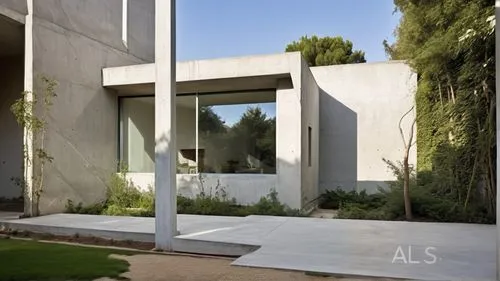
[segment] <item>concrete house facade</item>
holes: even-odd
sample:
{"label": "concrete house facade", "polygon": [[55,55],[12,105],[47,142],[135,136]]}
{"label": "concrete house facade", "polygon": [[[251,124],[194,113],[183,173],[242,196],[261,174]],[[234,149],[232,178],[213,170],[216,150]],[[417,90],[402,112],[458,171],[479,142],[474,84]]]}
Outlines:
{"label": "concrete house facade", "polygon": [[[187,196],[194,196],[204,189],[222,187],[229,197],[242,204],[252,204],[275,189],[282,202],[293,208],[308,208],[314,206],[314,200],[326,190],[338,188],[374,191],[394,178],[381,159],[400,160],[403,148],[398,127],[399,118],[411,107],[416,87],[416,76],[406,64],[400,61],[319,67],[309,67],[299,53],[279,54],[181,62],[177,63],[175,139],[178,164],[176,180],[178,193]],[[104,199],[109,176],[116,171],[118,161],[127,163],[129,179],[139,188],[155,187],[155,102],[155,9],[155,2],[151,0],[92,0],[80,1],[28,0],[24,1],[0,1],[0,66],[2,70],[0,100],[0,197],[12,198],[22,194],[11,178],[24,178],[29,182],[31,173],[37,173],[37,168],[23,165],[23,143],[25,132],[17,124],[9,108],[22,91],[39,91],[41,86],[36,78],[39,74],[51,77],[59,84],[55,101],[48,120],[46,150],[55,160],[45,168],[45,189],[40,202],[41,214],[63,211],[67,200],[89,204]],[[236,162],[234,155],[218,146],[225,139],[205,136],[200,131],[201,107],[256,103],[274,104],[276,113],[272,157],[265,161],[250,148],[236,145],[239,157]],[[228,173],[227,162],[236,164]],[[416,154],[412,153],[411,163],[416,163]],[[30,204],[30,198],[25,198],[25,207]]]}

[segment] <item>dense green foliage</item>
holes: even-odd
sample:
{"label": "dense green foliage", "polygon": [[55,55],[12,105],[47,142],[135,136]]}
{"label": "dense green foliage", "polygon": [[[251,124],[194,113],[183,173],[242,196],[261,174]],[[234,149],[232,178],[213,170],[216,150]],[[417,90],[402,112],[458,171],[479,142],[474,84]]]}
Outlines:
{"label": "dense green foliage", "polygon": [[[436,1],[420,0],[394,0],[396,7],[403,15],[396,31],[396,42],[391,45],[384,41],[385,49],[392,59],[406,59],[419,75],[416,102],[417,114],[418,186],[444,200],[448,200],[465,209],[476,206],[483,206],[487,217],[494,216],[496,205],[496,171],[495,102],[496,98],[495,79],[495,27],[494,0],[440,0]],[[411,195],[413,200],[419,190],[413,190]]]}
{"label": "dense green foliage", "polygon": [[360,63],[366,62],[364,52],[359,50],[353,50],[353,42],[346,40],[339,36],[333,37],[323,37],[311,36],[313,37],[302,36],[299,41],[295,41],[287,45],[286,52],[293,52],[300,51],[307,62],[308,62],[309,66],[321,66],[341,64]]}
{"label": "dense green foliage", "polygon": [[222,133],[226,132],[225,122],[221,118],[218,114],[214,112],[213,108],[210,106],[201,106],[199,111],[199,115],[198,120],[200,133],[204,134],[211,133]]}
{"label": "dense green foliage", "polygon": [[[301,212],[290,208],[279,202],[276,191],[273,191],[265,197],[263,197],[256,203],[252,205],[240,205],[236,203],[234,199],[228,197],[223,187],[218,185],[214,188],[204,186],[199,194],[193,198],[181,196],[177,196],[177,213],[182,214],[190,214],[224,216],[272,215],[275,216],[302,216]],[[125,173],[115,175],[113,175],[108,188],[107,199],[103,202],[87,206],[84,206],[80,203],[76,205],[69,200],[66,206],[66,212],[71,213],[104,215],[155,217],[154,193],[151,189],[148,191],[140,191],[129,181],[125,180]],[[202,178],[200,182],[204,182]]]}
{"label": "dense green foliage", "polygon": [[[388,189],[380,189],[380,193],[372,194],[369,195],[363,192],[336,190],[329,191],[322,195],[320,199],[321,208],[338,209],[338,218],[351,219],[397,220],[405,220],[405,212],[403,194],[403,171],[401,163],[395,164],[396,163],[387,162],[397,180],[393,182],[388,182]],[[428,187],[417,184],[416,175],[415,171],[411,170],[410,184],[411,196],[411,204],[415,221],[453,222],[476,223],[495,223],[495,217],[488,213],[484,206],[474,205],[465,208],[464,205],[458,204],[452,199],[444,197],[434,192]]]}
{"label": "dense green foliage", "polygon": [[121,273],[128,271],[129,264],[126,260],[113,259],[108,256],[111,254],[130,254],[129,252],[107,249],[65,245],[3,238],[0,241],[0,259],[1,267],[0,272],[1,280],[91,280],[103,277],[118,278]]}

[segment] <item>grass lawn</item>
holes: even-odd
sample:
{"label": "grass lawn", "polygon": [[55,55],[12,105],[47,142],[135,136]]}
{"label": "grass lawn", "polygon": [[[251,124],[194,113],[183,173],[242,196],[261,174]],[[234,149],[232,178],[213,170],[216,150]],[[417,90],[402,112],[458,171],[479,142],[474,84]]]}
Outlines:
{"label": "grass lawn", "polygon": [[109,258],[109,254],[131,254],[130,252],[108,249],[84,247],[41,242],[20,240],[0,238],[0,280],[92,280],[101,277],[112,277],[116,278],[121,273],[128,271],[129,263],[126,261]]}

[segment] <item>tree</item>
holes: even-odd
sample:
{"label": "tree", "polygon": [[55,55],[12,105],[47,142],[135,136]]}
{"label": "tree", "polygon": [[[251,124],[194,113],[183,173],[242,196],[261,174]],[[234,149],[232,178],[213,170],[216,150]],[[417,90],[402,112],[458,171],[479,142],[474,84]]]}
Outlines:
{"label": "tree", "polygon": [[295,41],[287,45],[286,52],[293,52],[300,51],[307,62],[308,62],[309,66],[321,66],[341,64],[362,63],[366,62],[365,57],[365,52],[358,50],[353,50],[353,43],[348,40],[344,40],[341,36],[331,37],[323,37],[311,36],[313,37],[302,36],[299,41]]}
{"label": "tree", "polygon": [[417,122],[418,127],[417,136],[419,185],[428,183],[434,194],[452,199],[466,209],[471,203],[480,207],[489,216],[495,216],[496,202],[496,141],[495,130],[496,126],[495,111],[496,104],[495,71],[495,31],[494,0],[441,0],[437,1],[419,0],[395,0],[396,9],[401,12],[401,22],[395,31],[396,41],[392,44],[382,42],[390,59],[405,59],[419,75],[419,85],[416,96]]}
{"label": "tree", "polygon": [[260,107],[248,107],[238,122],[232,126],[231,131],[233,138],[232,142],[238,145],[241,152],[241,147],[243,144],[245,156],[250,155],[256,158],[260,161],[268,166],[275,167],[275,118],[269,118],[266,113],[262,111]]}
{"label": "tree", "polygon": [[416,143],[413,143],[414,129],[415,124],[417,119],[413,119],[409,133],[408,139],[405,138],[404,132],[402,127],[402,123],[405,117],[409,115],[414,109],[414,105],[399,119],[399,128],[402,140],[404,145],[403,168],[403,192],[405,212],[406,219],[409,221],[412,220],[413,215],[412,214],[411,202],[410,191],[410,173],[409,158],[411,147]]}
{"label": "tree", "polygon": [[[25,178],[21,180],[23,196],[25,199],[30,200],[29,209],[25,207],[25,216],[36,216],[40,215],[40,199],[45,189],[45,165],[52,162],[54,159],[47,151],[45,145],[49,115],[53,104],[53,100],[57,97],[56,90],[58,84],[55,80],[42,76],[38,78],[43,86],[43,90],[34,92],[23,92],[20,98],[15,101],[10,108],[18,123],[27,133],[24,134],[23,145],[24,170]],[[35,167],[31,180],[31,187],[26,186],[27,172],[31,167]],[[30,147],[29,142],[33,144],[30,152]]]}
{"label": "tree", "polygon": [[205,133],[222,133],[226,132],[226,128],[223,121],[220,116],[213,111],[212,107],[208,106],[201,106],[199,112],[199,128],[200,132]]}

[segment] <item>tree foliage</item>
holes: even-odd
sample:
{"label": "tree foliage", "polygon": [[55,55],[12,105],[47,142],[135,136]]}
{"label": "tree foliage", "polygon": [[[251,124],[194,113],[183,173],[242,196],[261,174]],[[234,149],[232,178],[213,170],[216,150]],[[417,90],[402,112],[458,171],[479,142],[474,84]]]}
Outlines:
{"label": "tree foliage", "polygon": [[[17,122],[26,132],[23,137],[23,141],[24,179],[16,179],[16,182],[20,182],[24,199],[30,200],[29,208],[25,208],[25,216],[38,216],[40,213],[39,205],[41,196],[45,188],[45,165],[52,162],[54,158],[47,152],[45,145],[49,116],[53,104],[53,100],[57,97],[56,90],[58,83],[54,80],[44,76],[40,76],[39,81],[44,90],[33,92],[23,92],[20,98],[15,101],[11,106],[11,111],[15,117]],[[26,177],[30,174],[26,171],[34,166],[34,172],[30,179]],[[31,186],[27,186],[26,180],[31,180]],[[29,142],[33,145],[29,151],[30,147]]]}
{"label": "tree foliage", "polygon": [[245,148],[245,152],[256,157],[265,163],[271,166],[275,166],[275,118],[269,118],[266,113],[262,111],[260,107],[249,107],[238,122],[232,127],[232,131],[234,134],[236,143],[243,144]]}
{"label": "tree foliage", "polygon": [[224,122],[219,115],[216,114],[210,106],[202,106],[204,107],[200,107],[199,114],[199,118],[198,116],[199,122],[200,132],[205,133],[212,132],[217,133],[221,133],[226,132],[225,124]]}
{"label": "tree foliage", "polygon": [[494,216],[496,191],[495,95],[495,27],[494,2],[490,0],[440,0],[436,1],[422,0],[395,0],[396,9],[400,11],[402,15],[400,23],[395,32],[396,42],[392,45],[385,41],[383,43],[387,53],[392,59],[405,59],[419,75],[419,84],[416,97],[417,119],[417,137],[419,184],[427,185],[435,195],[451,198],[458,204],[466,207],[471,204],[484,206],[485,215]]}
{"label": "tree foliage", "polygon": [[311,36],[313,37],[302,36],[299,41],[295,41],[287,45],[286,52],[293,52],[300,51],[307,62],[308,62],[309,66],[321,66],[341,64],[360,63],[366,62],[364,52],[359,50],[353,50],[353,42],[346,40],[339,36],[333,37],[323,37]]}
{"label": "tree foliage", "polygon": [[256,164],[256,161],[264,165],[258,165],[265,169],[271,171],[275,169],[276,161],[275,151],[276,143],[276,122],[275,118],[269,118],[265,112],[259,107],[249,106],[236,123],[231,126],[226,125],[220,116],[215,113],[211,107],[204,107],[200,109],[199,128],[201,142],[207,150],[218,151],[217,155],[213,155],[211,163],[204,163],[203,172],[218,170],[214,165],[221,165],[220,169],[224,172],[234,172],[238,169],[251,168],[256,167],[247,167],[247,165]]}

